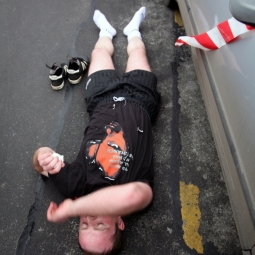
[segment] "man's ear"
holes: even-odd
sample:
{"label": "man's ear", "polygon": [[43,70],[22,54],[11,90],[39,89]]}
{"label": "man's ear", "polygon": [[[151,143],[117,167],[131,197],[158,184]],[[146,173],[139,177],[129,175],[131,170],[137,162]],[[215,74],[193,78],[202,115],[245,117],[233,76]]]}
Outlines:
{"label": "man's ear", "polygon": [[118,228],[123,231],[125,229],[125,225],[124,222],[121,217],[118,217]]}

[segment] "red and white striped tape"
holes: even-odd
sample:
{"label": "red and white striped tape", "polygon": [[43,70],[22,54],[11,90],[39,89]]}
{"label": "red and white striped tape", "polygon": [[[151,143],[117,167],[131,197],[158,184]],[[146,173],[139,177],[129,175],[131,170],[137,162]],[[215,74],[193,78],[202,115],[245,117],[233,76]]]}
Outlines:
{"label": "red and white striped tape", "polygon": [[243,24],[232,17],[232,18],[223,22],[219,24],[215,27],[207,32],[194,36],[182,36],[178,38],[175,44],[175,46],[180,46],[184,44],[187,45],[199,48],[205,50],[216,50],[235,39],[238,36],[251,30],[255,29],[255,27]]}

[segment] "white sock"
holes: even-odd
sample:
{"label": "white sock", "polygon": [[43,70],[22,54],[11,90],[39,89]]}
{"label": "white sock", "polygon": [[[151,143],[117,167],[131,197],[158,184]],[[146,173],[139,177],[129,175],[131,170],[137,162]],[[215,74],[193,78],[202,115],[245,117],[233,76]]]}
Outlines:
{"label": "white sock", "polygon": [[111,39],[116,35],[116,31],[107,20],[104,14],[99,11],[100,10],[95,10],[94,14],[93,19],[95,23],[100,30],[99,37],[106,36],[111,38]]}
{"label": "white sock", "polygon": [[144,20],[146,13],[146,9],[145,7],[141,7],[135,14],[132,19],[126,27],[124,28],[123,33],[128,37],[128,41],[135,36],[137,36],[141,38],[142,40],[141,34],[139,30],[140,25],[143,20]]}

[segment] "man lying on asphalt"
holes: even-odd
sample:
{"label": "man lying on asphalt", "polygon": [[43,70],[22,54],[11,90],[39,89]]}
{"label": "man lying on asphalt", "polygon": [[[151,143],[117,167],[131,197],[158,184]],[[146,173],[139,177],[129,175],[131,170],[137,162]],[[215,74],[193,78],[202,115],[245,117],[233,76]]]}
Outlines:
{"label": "man lying on asphalt", "polygon": [[121,217],[144,209],[151,203],[153,196],[153,178],[154,174],[151,123],[156,119],[160,97],[156,90],[157,78],[152,72],[146,56],[146,50],[139,31],[140,24],[145,18],[146,8],[142,7],[135,14],[133,18],[123,31],[128,40],[127,52],[128,58],[126,70],[122,77],[118,77],[113,64],[112,57],[114,50],[112,39],[117,33],[100,11],[96,10],[93,18],[100,31],[98,40],[93,50],[85,90],[85,97],[90,118],[89,123],[84,133],[84,138],[76,160],[70,164],[61,160],[58,154],[48,147],[39,148],[34,154],[33,163],[36,171],[44,175],[48,176],[66,199],[59,205],[51,202],[47,212],[47,219],[52,222],[63,222],[72,217],[80,216],[79,242],[82,249],[89,254],[112,254],[120,248],[120,234],[126,228]]}

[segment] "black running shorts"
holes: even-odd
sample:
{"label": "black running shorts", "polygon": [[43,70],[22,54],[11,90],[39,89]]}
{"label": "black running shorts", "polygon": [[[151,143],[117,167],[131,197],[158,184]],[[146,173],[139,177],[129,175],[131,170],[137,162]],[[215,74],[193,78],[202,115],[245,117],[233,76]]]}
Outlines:
{"label": "black running shorts", "polygon": [[121,98],[127,102],[133,103],[141,107],[146,110],[149,115],[152,122],[155,121],[158,111],[159,107],[160,95],[156,90],[157,82],[157,77],[152,73],[147,71],[141,70],[136,70],[126,73],[119,77],[115,70],[104,70],[93,73],[89,76],[86,83],[85,88],[85,98],[87,105],[87,111],[91,117],[95,108],[99,105]]}

